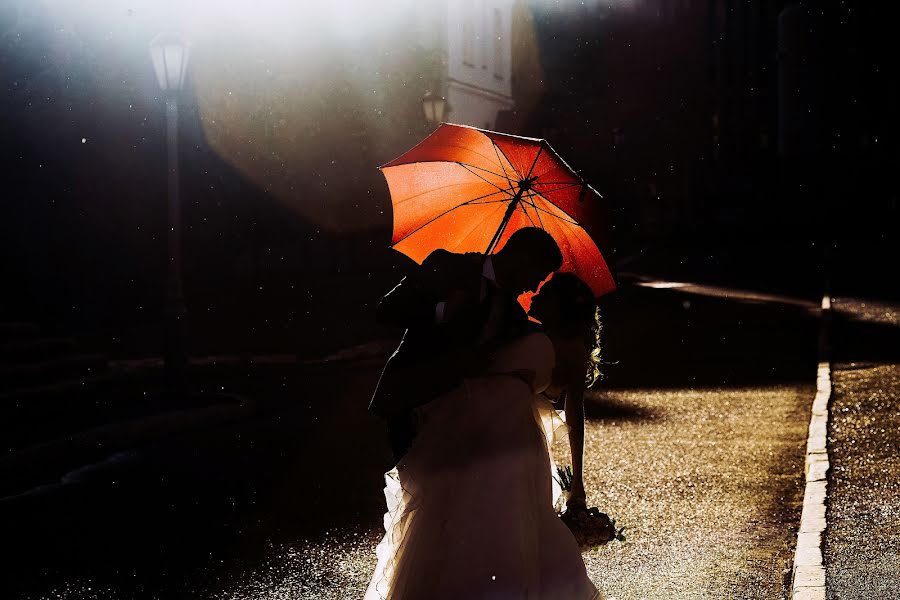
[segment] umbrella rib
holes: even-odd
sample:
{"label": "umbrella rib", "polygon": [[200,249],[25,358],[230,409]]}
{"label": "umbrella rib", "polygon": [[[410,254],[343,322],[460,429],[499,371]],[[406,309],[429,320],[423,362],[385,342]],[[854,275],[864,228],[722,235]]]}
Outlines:
{"label": "umbrella rib", "polygon": [[506,178],[504,174],[497,173],[487,169],[466,163],[464,163],[457,161],[457,164],[467,166],[472,168],[477,169],[501,178]]}
{"label": "umbrella rib", "polygon": [[544,145],[542,141],[539,147],[538,151],[536,154],[532,164],[528,171],[527,176],[526,174],[526,179],[530,178],[535,167],[539,157],[543,150]]}
{"label": "umbrella rib", "polygon": [[478,197],[454,206],[447,210],[430,219],[392,244],[395,245],[401,242],[438,219],[455,210],[461,207],[475,203],[479,200],[503,192],[508,192],[508,190],[501,189],[498,191],[492,192],[483,196]]}
{"label": "umbrella rib", "polygon": [[543,190],[551,193],[557,192],[570,187],[580,186],[584,184],[579,183],[561,182],[540,182],[537,184],[541,186],[552,185],[562,185],[562,187],[556,189],[550,190]]}
{"label": "umbrella rib", "polygon": [[[477,169],[501,178],[507,178],[504,174],[494,172],[488,169],[460,161],[444,160],[422,160],[418,161],[405,163],[384,167],[380,167],[380,169],[394,168],[404,166],[419,164],[434,163],[457,164]],[[488,160],[490,159],[480,154],[477,155]],[[455,147],[464,148],[460,146],[453,146]]]}
{"label": "umbrella rib", "polygon": [[[551,212],[532,203],[532,206],[538,211],[540,211],[552,216],[560,220],[577,226],[582,227],[578,222],[571,218],[567,219]],[[561,209],[559,210],[568,216],[570,216]],[[556,206],[555,204],[552,206]]]}
{"label": "umbrella rib", "polygon": [[[527,211],[527,210],[524,205],[520,203],[518,206],[526,216],[533,227],[537,227],[537,226],[531,216]],[[529,205],[534,206],[532,203],[528,203]]]}
{"label": "umbrella rib", "polygon": [[[540,198],[544,201],[553,206],[572,220],[571,222],[576,225],[581,226],[577,221],[574,216],[560,206],[553,202],[543,197],[539,191],[535,191],[535,195]],[[554,214],[547,211],[543,209],[539,209],[558,218],[562,218]],[[573,186],[582,185],[586,185],[584,184],[570,184]],[[551,193],[560,190],[550,190]]]}
{"label": "umbrella rib", "polygon": [[[486,219],[482,219],[474,224],[473,226],[466,234],[456,245],[457,248],[464,245],[465,241],[477,230],[483,225]],[[492,215],[498,211],[495,210],[491,212]]]}
{"label": "umbrella rib", "polygon": [[523,201],[526,202],[534,208],[535,208],[536,215],[541,228],[545,229],[544,225],[541,218],[540,213],[537,208],[534,202],[529,200],[535,195],[533,191],[529,190],[527,196],[523,196]]}
{"label": "umbrella rib", "polygon": [[[507,173],[504,165],[502,160],[500,156],[501,151],[496,143],[492,139],[492,144],[499,163],[510,186],[511,186],[512,188],[513,184]],[[506,156],[504,152],[503,155],[511,165],[512,167],[512,164]]]}
{"label": "umbrella rib", "polygon": [[510,196],[515,195],[511,193],[512,191],[512,184],[510,181],[510,188],[503,188],[481,176],[470,169],[469,166],[463,163],[456,163],[461,166],[466,170],[484,181],[490,185],[496,186],[498,190],[510,193]]}
{"label": "umbrella rib", "polygon": [[[450,148],[455,148],[470,152],[482,158],[486,161],[492,161],[489,157],[479,152],[475,151],[472,147],[468,146],[464,146],[456,144],[447,144],[446,146]],[[492,139],[491,141],[492,145],[493,143]]]}
{"label": "umbrella rib", "polygon": [[536,210],[543,212],[558,219],[562,221],[576,226],[581,227],[581,225],[576,221],[564,218],[551,212],[539,207],[535,206]]}
{"label": "umbrella rib", "polygon": [[470,182],[461,182],[459,183],[453,183],[428,189],[422,192],[407,197],[393,204],[398,205],[408,201],[436,191],[458,186],[470,185]]}
{"label": "umbrella rib", "polygon": [[[467,146],[456,144],[443,144],[441,145],[447,148],[453,148],[469,152],[483,159],[488,162],[493,161],[489,157],[475,150],[471,146]],[[428,160],[417,160],[419,161],[406,162],[395,164],[387,163],[391,166],[400,166],[404,164],[412,164],[418,162],[458,162],[460,161]],[[493,173],[498,176],[503,176],[495,173]]]}

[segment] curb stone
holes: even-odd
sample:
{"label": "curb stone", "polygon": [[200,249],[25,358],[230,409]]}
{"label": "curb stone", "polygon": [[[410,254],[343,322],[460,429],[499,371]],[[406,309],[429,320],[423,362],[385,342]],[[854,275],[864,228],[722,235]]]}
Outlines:
{"label": "curb stone", "polygon": [[812,407],[805,461],[805,491],[794,560],[791,596],[793,600],[826,600],[826,571],[823,562],[823,536],[827,526],[826,506],[827,490],[826,476],[830,466],[827,448],[828,407],[832,389],[830,364],[827,359],[827,329],[831,308],[831,298],[825,295],[821,304],[823,328],[820,344],[820,359],[817,376],[817,390]]}

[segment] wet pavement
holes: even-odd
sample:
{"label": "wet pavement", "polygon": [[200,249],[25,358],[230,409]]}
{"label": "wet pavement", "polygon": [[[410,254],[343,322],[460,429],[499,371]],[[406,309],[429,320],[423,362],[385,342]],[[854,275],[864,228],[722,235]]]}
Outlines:
{"label": "wet pavement", "polygon": [[900,303],[877,300],[840,297],[834,303],[836,319],[834,341],[836,360],[833,369],[832,415],[828,441],[832,467],[829,475],[828,528],[826,532],[824,557],[827,569],[827,598],[832,599],[898,598],[900,586],[900,430]]}
{"label": "wet pavement", "polygon": [[[258,410],[245,419],[191,429],[145,443],[68,472],[59,486],[59,474],[48,475],[49,485],[37,491],[0,500],[0,533],[9,551],[3,598],[359,598],[369,578],[384,509],[381,473],[391,465],[382,423],[363,410],[379,371],[380,359],[311,367],[233,368],[222,374],[225,392],[253,396]],[[645,598],[784,598],[802,499],[804,445],[815,380],[817,315],[805,305],[741,297],[736,291],[714,297],[669,289],[627,288],[605,307],[607,379],[588,401],[586,467],[589,500],[627,526],[628,541],[584,553],[590,575],[607,594],[619,600]]]}
{"label": "wet pavement", "polygon": [[[587,434],[587,482],[590,502],[603,508],[628,527],[628,541],[584,553],[591,578],[611,596],[620,600],[646,598],[783,598],[802,499],[802,461],[810,386],[782,386],[771,388],[608,392],[592,397]],[[203,597],[271,600],[361,598],[374,564],[373,547],[382,533],[375,522],[368,527],[338,527],[292,543],[269,547],[259,561],[230,561],[203,573]]]}
{"label": "wet pavement", "polygon": [[[628,541],[589,552],[585,558],[593,578],[609,595],[621,600],[649,598],[713,598],[770,599],[787,597],[784,581],[790,568],[803,497],[803,453],[812,387],[808,385],[787,386],[610,392],[590,410],[598,416],[590,422],[587,447],[590,460],[587,478],[590,500],[628,526]],[[612,406],[612,414],[630,413],[630,419],[604,416],[604,406]]]}

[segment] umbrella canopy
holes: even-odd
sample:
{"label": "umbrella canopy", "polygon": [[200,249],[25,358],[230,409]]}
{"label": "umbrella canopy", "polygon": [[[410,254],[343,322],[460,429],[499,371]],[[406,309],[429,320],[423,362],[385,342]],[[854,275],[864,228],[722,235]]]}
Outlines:
{"label": "umbrella canopy", "polygon": [[515,136],[453,124],[441,124],[436,131],[403,155],[381,167],[390,189],[393,208],[392,247],[420,263],[435,249],[441,248],[456,252],[497,252],[515,231],[524,227],[542,227],[557,241],[564,258],[562,270],[575,273],[588,284],[598,297],[616,289],[614,279],[598,247],[578,221],[585,216],[586,203],[601,198],[552,149],[545,140]]}

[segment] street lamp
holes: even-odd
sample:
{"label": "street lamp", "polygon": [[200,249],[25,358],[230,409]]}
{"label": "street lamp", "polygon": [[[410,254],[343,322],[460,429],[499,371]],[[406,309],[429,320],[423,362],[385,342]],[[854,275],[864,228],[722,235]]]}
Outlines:
{"label": "street lamp", "polygon": [[429,90],[424,95],[422,99],[423,108],[426,120],[430,126],[434,126],[439,125],[443,121],[445,113],[447,109],[447,103],[445,98]]}
{"label": "street lamp", "polygon": [[169,230],[168,235],[168,272],[165,301],[165,367],[170,390],[181,393],[182,375],[187,365],[187,354],[185,344],[187,311],[183,296],[181,258],[181,211],[179,195],[179,178],[177,145],[178,133],[178,95],[183,87],[188,61],[189,45],[177,36],[162,32],[150,42],[150,52],[157,80],[165,97],[167,134],[168,205]]}
{"label": "street lamp", "polygon": [[156,36],[150,43],[150,51],[156,76],[160,87],[164,92],[177,92],[182,90],[187,68],[189,49],[188,44],[175,34],[163,33]]}

